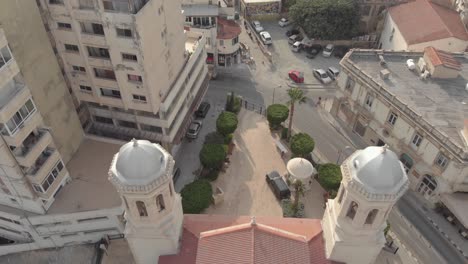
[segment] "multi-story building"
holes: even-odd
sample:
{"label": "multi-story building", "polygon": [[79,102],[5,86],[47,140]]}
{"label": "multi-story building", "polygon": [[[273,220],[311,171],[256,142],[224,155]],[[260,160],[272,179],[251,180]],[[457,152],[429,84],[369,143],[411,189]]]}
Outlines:
{"label": "multi-story building", "polygon": [[241,32],[241,28],[234,19],[235,15],[234,8],[231,2],[227,1],[197,0],[184,0],[182,7],[185,18],[185,25],[188,30],[203,33],[207,40],[206,50],[207,54],[207,63],[215,74],[215,66],[227,67],[240,62],[240,53],[239,36]]}
{"label": "multi-story building", "polygon": [[198,105],[208,86],[205,45],[206,38],[195,32],[184,32],[183,17],[180,1],[138,0],[41,0],[40,5],[58,53],[63,63],[63,69],[80,104],[80,110],[88,114],[88,119],[85,124],[87,133],[121,139],[142,138],[161,143],[168,148],[179,142],[189,124],[194,110]]}
{"label": "multi-story building", "polygon": [[410,0],[361,0],[359,2],[361,15],[359,25],[359,29],[361,33],[371,33],[375,32],[379,30],[379,24],[384,18],[385,10],[390,7],[396,5],[410,1]]}
{"label": "multi-story building", "polygon": [[331,111],[338,121],[348,127],[370,145],[381,145],[388,144],[399,156],[407,171],[412,189],[418,192],[431,202],[436,202],[445,196],[451,196],[454,192],[468,193],[468,130],[467,126],[468,112],[468,59],[462,54],[451,54],[429,47],[423,52],[390,52],[378,50],[352,50],[341,60],[342,72],[338,80],[338,89]]}

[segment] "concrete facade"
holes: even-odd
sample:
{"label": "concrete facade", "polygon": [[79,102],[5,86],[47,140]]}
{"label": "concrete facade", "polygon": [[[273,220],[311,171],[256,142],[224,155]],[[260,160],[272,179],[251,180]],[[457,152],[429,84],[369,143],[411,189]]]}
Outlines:
{"label": "concrete facade", "polygon": [[[416,63],[425,54],[408,52],[402,53],[365,50],[353,50],[341,60],[342,73],[338,79],[338,88],[331,111],[338,120],[351,129],[369,145],[381,145],[388,144],[400,157],[409,175],[410,187],[424,195],[431,202],[440,201],[440,193],[468,192],[468,148],[462,134],[467,111],[464,102],[467,97],[465,89],[467,61],[462,56],[454,54],[454,58],[461,63],[462,69],[456,79],[441,79],[431,78],[426,81],[420,79],[420,71],[417,67],[414,71],[407,70],[406,61],[412,58]],[[380,71],[385,69],[391,73],[388,79],[382,79]],[[383,63],[379,62],[379,54],[384,59]],[[444,106],[453,109],[445,111]],[[451,89],[448,94],[445,89]],[[427,100],[432,100],[429,105]]]}
{"label": "concrete facade", "polygon": [[179,141],[189,123],[191,115],[207,88],[207,71],[204,61],[206,57],[205,48],[206,39],[194,32],[184,33],[180,1],[138,0],[128,0],[123,6],[121,1],[95,1],[91,0],[55,1],[41,0],[41,9],[63,63],[63,69],[80,104],[80,111],[87,113],[88,119],[83,121],[87,132],[101,136],[127,140],[134,137],[143,138],[162,143],[169,148]]}

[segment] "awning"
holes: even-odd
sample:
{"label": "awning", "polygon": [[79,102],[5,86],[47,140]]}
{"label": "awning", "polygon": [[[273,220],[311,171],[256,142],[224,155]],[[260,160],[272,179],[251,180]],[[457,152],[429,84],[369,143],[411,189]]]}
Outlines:
{"label": "awning", "polygon": [[441,196],[441,200],[444,204],[454,215],[463,225],[464,227],[468,229],[468,193],[455,193],[451,194],[442,194]]}

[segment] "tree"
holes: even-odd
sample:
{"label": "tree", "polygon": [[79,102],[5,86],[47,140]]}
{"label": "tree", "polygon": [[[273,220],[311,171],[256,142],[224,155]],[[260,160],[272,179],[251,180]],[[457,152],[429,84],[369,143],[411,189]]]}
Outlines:
{"label": "tree", "polygon": [[241,106],[241,101],[239,97],[237,96],[235,96],[234,92],[230,92],[232,93],[227,95],[227,96],[225,108],[226,111],[235,113],[235,114],[239,113]]}
{"label": "tree", "polygon": [[290,144],[291,150],[293,154],[297,156],[304,157],[312,152],[315,146],[315,142],[314,141],[308,134],[304,133],[299,133],[291,137]]}
{"label": "tree", "polygon": [[340,185],[342,178],[342,176],[340,166],[337,165],[332,163],[325,163],[327,164],[320,165],[318,171],[318,180],[320,184],[325,190],[330,192],[331,190],[337,191]]}
{"label": "tree", "polygon": [[299,180],[295,179],[297,180],[294,180],[293,185],[295,191],[294,196],[294,201],[292,205],[292,207],[294,214],[297,214],[297,212],[299,208],[299,200],[301,196],[304,196],[304,187],[303,183]]}
{"label": "tree", "polygon": [[310,38],[326,40],[340,40],[349,39],[357,35],[360,18],[360,9],[358,0],[297,0],[295,4],[289,8],[289,16],[295,23],[302,27]]}
{"label": "tree", "polygon": [[267,107],[267,119],[271,128],[276,128],[289,117],[289,110],[287,106],[282,104],[273,104]]}
{"label": "tree", "polygon": [[289,118],[288,136],[287,139],[289,140],[291,136],[292,125],[293,121],[293,117],[296,103],[300,104],[305,103],[306,99],[306,98],[303,93],[303,91],[298,88],[292,88],[288,90],[288,94],[290,98],[288,102],[289,107],[290,105]]}
{"label": "tree", "polygon": [[226,152],[224,146],[220,144],[205,144],[200,152],[199,157],[201,162],[203,166],[209,169],[220,169],[226,157]]}
{"label": "tree", "polygon": [[237,127],[238,123],[238,121],[237,117],[234,113],[230,112],[222,112],[218,117],[218,118],[216,122],[217,132],[223,135],[224,136],[226,136],[234,132]]}
{"label": "tree", "polygon": [[181,192],[183,212],[186,214],[198,214],[200,213],[209,206],[212,200],[212,195],[213,193],[211,185],[208,180],[204,179],[199,179],[187,185],[183,188]]}

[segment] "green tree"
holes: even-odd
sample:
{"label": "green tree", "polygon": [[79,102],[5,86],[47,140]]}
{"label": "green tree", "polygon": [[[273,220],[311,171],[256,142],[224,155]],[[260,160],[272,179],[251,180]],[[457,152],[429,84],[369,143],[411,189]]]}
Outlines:
{"label": "green tree", "polygon": [[187,185],[183,188],[181,192],[183,212],[186,214],[198,214],[200,213],[209,206],[212,200],[212,195],[213,193],[211,185],[209,181],[205,179],[199,179]]}
{"label": "green tree", "polygon": [[304,157],[312,152],[315,146],[315,142],[314,141],[308,134],[304,133],[299,133],[292,136],[292,137],[290,141],[290,145],[292,153],[297,156]]}
{"label": "green tree", "polygon": [[226,152],[224,146],[220,144],[205,144],[202,148],[199,155],[200,161],[204,167],[205,167],[209,169],[220,169],[226,157]]}
{"label": "green tree", "polygon": [[293,121],[293,117],[296,103],[301,104],[306,102],[306,98],[304,95],[303,91],[298,88],[292,88],[288,90],[288,94],[290,98],[289,102],[288,100],[288,105],[290,106],[289,117],[289,121],[288,134],[287,139],[289,140],[291,136],[292,125]]}
{"label": "green tree", "polygon": [[237,117],[234,113],[230,112],[222,112],[218,117],[218,118],[216,122],[217,132],[223,135],[224,136],[226,136],[234,132],[237,127],[238,123],[238,121]]}
{"label": "green tree", "polygon": [[227,96],[225,108],[226,111],[235,113],[235,114],[239,113],[241,106],[241,101],[240,97],[236,96],[235,96],[234,91],[227,95]]}
{"label": "green tree", "polygon": [[299,207],[299,201],[301,196],[304,196],[304,187],[303,183],[299,180],[295,179],[297,180],[294,180],[293,185],[295,191],[294,196],[294,201],[292,205],[292,209],[295,215],[297,214]]}
{"label": "green tree", "polygon": [[273,104],[267,107],[267,119],[271,128],[275,128],[279,127],[281,123],[285,121],[288,118],[289,114],[289,110],[287,106],[282,104]]}
{"label": "green tree", "polygon": [[331,190],[337,191],[340,185],[342,178],[342,176],[340,166],[337,165],[332,163],[327,163],[319,166],[318,173],[318,180],[320,184],[325,190],[330,192]]}
{"label": "green tree", "polygon": [[349,39],[357,35],[360,18],[360,9],[358,0],[297,0],[295,4],[289,8],[289,15],[295,23],[302,27],[310,38],[326,40],[340,40]]}

